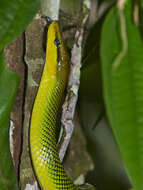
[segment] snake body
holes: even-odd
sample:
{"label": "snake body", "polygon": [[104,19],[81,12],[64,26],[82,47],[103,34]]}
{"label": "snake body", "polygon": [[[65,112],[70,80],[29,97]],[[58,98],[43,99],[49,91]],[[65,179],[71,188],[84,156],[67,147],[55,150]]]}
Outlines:
{"label": "snake body", "polygon": [[53,21],[50,25],[48,29],[47,38],[46,60],[41,80],[37,95],[35,101],[32,113],[30,131],[30,148],[32,161],[34,169],[36,175],[42,190],[71,190],[78,189],[69,178],[64,170],[63,166],[60,161],[57,148],[56,140],[57,120],[58,116],[58,112],[60,105],[62,96],[66,85],[68,73],[68,57],[67,53],[61,33],[59,26],[58,21]]}

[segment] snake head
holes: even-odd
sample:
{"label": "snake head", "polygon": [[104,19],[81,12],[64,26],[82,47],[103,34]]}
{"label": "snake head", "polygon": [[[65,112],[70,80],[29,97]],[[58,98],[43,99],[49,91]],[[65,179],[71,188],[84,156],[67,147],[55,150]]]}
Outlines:
{"label": "snake head", "polygon": [[63,74],[67,73],[68,67],[69,58],[67,52],[67,50],[65,44],[58,21],[53,21],[50,25],[48,30],[47,41],[47,51],[46,55],[47,55],[46,59],[48,63],[48,67],[50,67],[51,72],[53,71],[55,75],[55,71],[58,75],[65,75]]}

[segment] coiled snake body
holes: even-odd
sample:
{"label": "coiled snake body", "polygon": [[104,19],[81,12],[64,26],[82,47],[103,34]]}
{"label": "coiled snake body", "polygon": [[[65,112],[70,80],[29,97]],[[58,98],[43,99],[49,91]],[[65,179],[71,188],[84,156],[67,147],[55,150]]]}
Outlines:
{"label": "coiled snake body", "polygon": [[58,111],[60,104],[63,92],[66,84],[68,72],[68,58],[67,53],[62,37],[59,27],[58,21],[53,21],[50,25],[48,31],[47,39],[46,60],[38,92],[35,101],[32,114],[30,130],[30,148],[33,166],[38,180],[42,190],[69,190],[78,189],[69,178],[65,172],[59,158],[56,142],[56,124],[58,115]]}

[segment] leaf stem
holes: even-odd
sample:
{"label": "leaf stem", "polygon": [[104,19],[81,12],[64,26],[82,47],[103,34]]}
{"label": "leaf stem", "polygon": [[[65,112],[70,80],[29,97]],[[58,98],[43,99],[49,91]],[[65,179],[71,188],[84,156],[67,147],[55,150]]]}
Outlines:
{"label": "leaf stem", "polygon": [[[126,20],[124,15],[123,6],[123,0],[121,0],[121,3],[119,0],[120,4],[120,8],[118,7],[120,21],[121,33],[121,38],[122,42],[123,46],[122,44],[122,49],[121,51],[116,58],[113,64],[113,69],[115,69],[120,65],[121,61],[126,54],[128,50],[128,43],[126,31]],[[124,1],[125,3],[125,0]]]}

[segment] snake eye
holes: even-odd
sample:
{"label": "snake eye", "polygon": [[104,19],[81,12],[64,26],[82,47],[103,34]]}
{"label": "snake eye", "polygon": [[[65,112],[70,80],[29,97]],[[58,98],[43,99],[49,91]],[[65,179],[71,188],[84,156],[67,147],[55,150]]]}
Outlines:
{"label": "snake eye", "polygon": [[55,45],[58,46],[62,43],[62,40],[56,38],[54,42]]}

